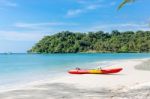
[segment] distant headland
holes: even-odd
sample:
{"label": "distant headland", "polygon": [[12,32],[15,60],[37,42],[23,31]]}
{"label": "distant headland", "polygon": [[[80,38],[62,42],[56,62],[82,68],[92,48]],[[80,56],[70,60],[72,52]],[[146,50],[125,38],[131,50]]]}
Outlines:
{"label": "distant headland", "polygon": [[64,31],[50,36],[46,36],[37,43],[29,50],[28,49],[28,53],[98,53],[96,52],[103,53],[111,52],[116,53],[127,53],[131,52],[135,53],[142,52],[150,52],[150,31],[138,31],[134,32],[132,31],[120,32],[116,30],[115,30],[110,33],[101,31],[96,32],[80,33],[76,33],[68,31]]}

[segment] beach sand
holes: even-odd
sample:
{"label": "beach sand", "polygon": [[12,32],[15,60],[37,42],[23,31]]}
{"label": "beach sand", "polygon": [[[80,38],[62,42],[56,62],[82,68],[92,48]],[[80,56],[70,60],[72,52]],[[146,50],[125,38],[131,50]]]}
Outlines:
{"label": "beach sand", "polygon": [[150,63],[150,59],[131,59],[127,60],[120,60],[114,61],[113,67],[106,67],[109,68],[118,67],[122,67],[123,69],[124,70],[117,74],[101,75],[97,74],[89,75],[91,74],[77,75],[73,75],[66,73],[63,77],[59,77],[52,80],[43,81],[34,83],[31,85],[26,86],[21,88],[18,88],[0,92],[0,99],[150,99],[150,81],[149,77],[150,75],[150,71],[145,71],[140,69],[136,69],[136,68],[141,66],[145,69],[149,66],[145,65],[146,62],[146,64]]}

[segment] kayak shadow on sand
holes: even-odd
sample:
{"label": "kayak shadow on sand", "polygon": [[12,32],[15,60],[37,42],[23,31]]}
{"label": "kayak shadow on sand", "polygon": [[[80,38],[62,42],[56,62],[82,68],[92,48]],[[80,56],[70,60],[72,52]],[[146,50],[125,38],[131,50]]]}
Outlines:
{"label": "kayak shadow on sand", "polygon": [[109,75],[120,76],[124,76],[126,74],[100,74],[103,75]]}
{"label": "kayak shadow on sand", "polygon": [[118,76],[124,76],[126,74],[115,74],[111,73],[113,74],[109,73],[111,74],[70,74],[73,75],[97,75],[102,76],[106,75],[107,76],[111,75]]}

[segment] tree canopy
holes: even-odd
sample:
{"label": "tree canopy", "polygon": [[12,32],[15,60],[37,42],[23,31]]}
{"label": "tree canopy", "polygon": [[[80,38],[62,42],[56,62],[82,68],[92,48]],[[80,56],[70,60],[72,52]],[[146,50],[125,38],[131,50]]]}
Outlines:
{"label": "tree canopy", "polygon": [[88,52],[118,52],[116,53],[125,52],[150,52],[150,31],[140,31],[134,32],[132,31],[120,32],[116,30],[115,30],[110,33],[105,32],[101,31],[95,32],[81,33],[77,33],[66,31],[61,32],[50,36],[46,36],[33,46],[28,52],[31,53],[69,53]]}

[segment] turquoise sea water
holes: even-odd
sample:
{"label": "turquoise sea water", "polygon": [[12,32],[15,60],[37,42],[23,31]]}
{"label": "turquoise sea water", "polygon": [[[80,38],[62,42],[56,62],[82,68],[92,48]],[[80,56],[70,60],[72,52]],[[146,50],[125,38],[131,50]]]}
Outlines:
{"label": "turquoise sea water", "polygon": [[6,86],[10,87],[16,84],[16,85],[23,84],[38,80],[45,79],[50,79],[54,77],[63,76],[61,75],[67,73],[67,70],[72,69],[76,67],[87,68],[94,68],[98,66],[99,64],[91,65],[90,63],[99,61],[103,63],[100,65],[107,65],[107,62],[104,63],[106,64],[103,64],[104,61],[110,61],[114,60],[123,59],[129,59],[146,58],[150,58],[150,54],[144,53],[121,53],[117,54],[0,54],[0,90]]}

